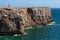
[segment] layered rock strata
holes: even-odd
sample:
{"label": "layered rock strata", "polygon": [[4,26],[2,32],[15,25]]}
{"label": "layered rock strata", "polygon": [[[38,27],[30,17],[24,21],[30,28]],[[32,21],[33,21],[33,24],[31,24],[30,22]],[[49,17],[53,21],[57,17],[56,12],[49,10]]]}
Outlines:
{"label": "layered rock strata", "polygon": [[24,28],[31,27],[31,26],[34,27],[41,26],[41,25],[45,26],[47,24],[52,22],[51,13],[51,9],[47,7],[32,7],[30,8],[0,8],[0,35],[8,35],[6,34],[11,35],[16,34],[20,34],[24,33]]}

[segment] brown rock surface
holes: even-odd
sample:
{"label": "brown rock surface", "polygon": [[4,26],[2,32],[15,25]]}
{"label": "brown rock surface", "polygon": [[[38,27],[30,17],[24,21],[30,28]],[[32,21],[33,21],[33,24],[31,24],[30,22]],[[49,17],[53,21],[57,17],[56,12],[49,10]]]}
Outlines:
{"label": "brown rock surface", "polygon": [[3,34],[4,32],[5,36],[7,34],[11,34],[11,35],[15,34],[19,34],[24,32],[24,28],[31,27],[31,26],[34,27],[38,26],[45,25],[52,22],[51,13],[51,9],[47,7],[35,7],[37,8],[32,7],[30,8],[0,8],[0,34],[4,35]]}

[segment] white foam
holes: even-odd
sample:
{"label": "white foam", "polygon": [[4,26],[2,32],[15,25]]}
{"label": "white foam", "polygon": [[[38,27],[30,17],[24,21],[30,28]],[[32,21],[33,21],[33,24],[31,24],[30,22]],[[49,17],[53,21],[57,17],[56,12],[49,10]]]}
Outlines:
{"label": "white foam", "polygon": [[15,34],[12,36],[18,36],[27,35],[27,33],[25,32],[22,34]]}
{"label": "white foam", "polygon": [[53,25],[57,22],[53,22],[51,23],[47,25]]}
{"label": "white foam", "polygon": [[60,24],[56,24],[56,22],[53,22],[47,25],[60,25]]}
{"label": "white foam", "polygon": [[25,33],[24,31],[23,35],[27,35],[26,31]]}
{"label": "white foam", "polygon": [[27,29],[31,29],[33,27],[27,27],[29,28],[24,28]]}
{"label": "white foam", "polygon": [[20,36],[22,35],[14,34],[16,35],[12,35],[15,36]]}

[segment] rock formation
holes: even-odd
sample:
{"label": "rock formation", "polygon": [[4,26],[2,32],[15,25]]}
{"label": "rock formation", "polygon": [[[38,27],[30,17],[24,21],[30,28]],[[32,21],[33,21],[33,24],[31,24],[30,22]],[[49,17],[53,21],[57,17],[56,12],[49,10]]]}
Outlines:
{"label": "rock formation", "polygon": [[33,7],[29,8],[0,8],[0,35],[7,35],[20,34],[24,33],[24,28],[31,27],[31,26],[34,27],[41,26],[41,25],[45,26],[47,24],[52,22],[51,13],[51,9],[47,7]]}

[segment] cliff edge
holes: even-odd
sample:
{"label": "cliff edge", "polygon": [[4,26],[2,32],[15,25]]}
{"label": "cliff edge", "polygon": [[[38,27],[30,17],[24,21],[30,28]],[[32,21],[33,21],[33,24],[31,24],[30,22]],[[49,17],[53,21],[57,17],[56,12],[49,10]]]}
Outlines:
{"label": "cliff edge", "polygon": [[11,34],[9,35],[18,34],[22,34],[24,32],[24,28],[31,27],[32,26],[33,27],[42,26],[40,25],[46,26],[44,25],[48,24],[52,22],[51,13],[51,9],[47,7],[33,7],[29,8],[0,8],[0,33],[1,35],[5,34],[3,35]]}

